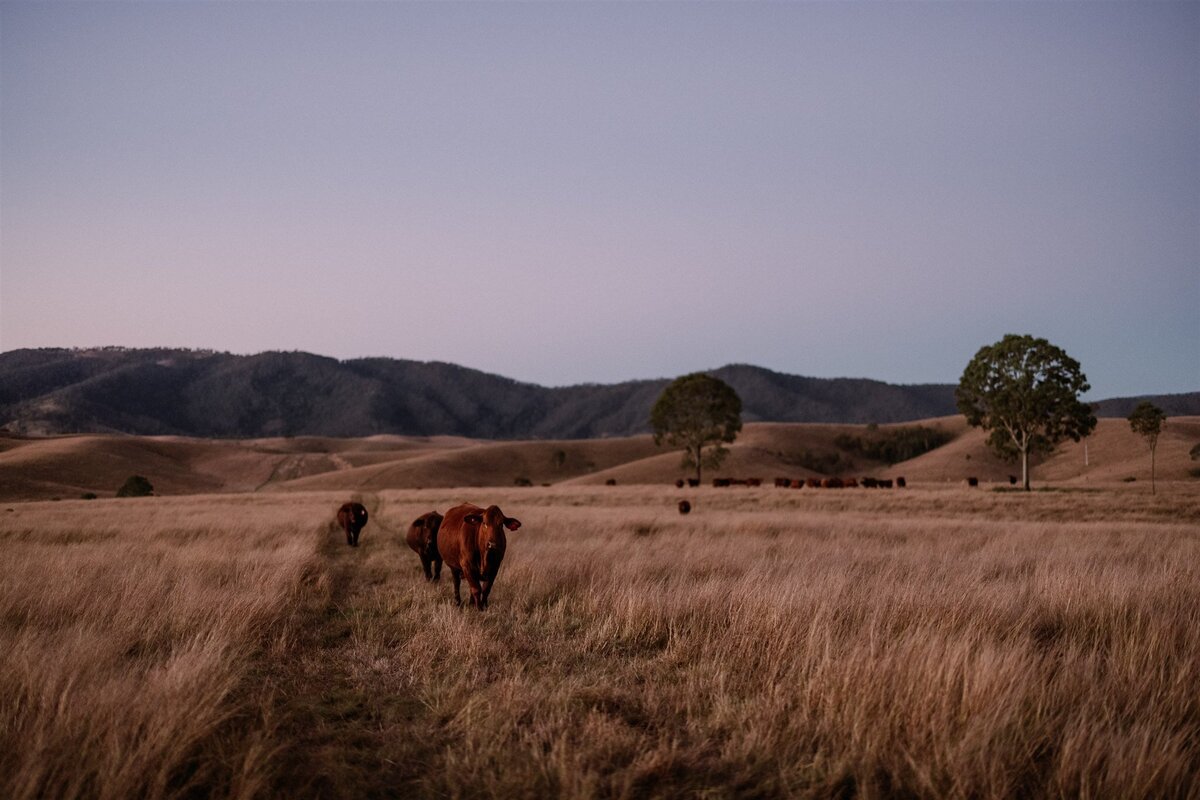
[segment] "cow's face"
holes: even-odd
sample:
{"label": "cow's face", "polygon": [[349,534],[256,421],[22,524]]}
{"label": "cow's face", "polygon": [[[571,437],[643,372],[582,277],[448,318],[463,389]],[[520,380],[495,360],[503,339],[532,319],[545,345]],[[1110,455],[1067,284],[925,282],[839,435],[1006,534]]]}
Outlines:
{"label": "cow's face", "polygon": [[368,513],[364,506],[360,504],[355,504],[352,508],[352,516],[354,524],[359,528],[363,527],[367,523],[368,517]]}
{"label": "cow's face", "polygon": [[437,555],[437,534],[443,518],[440,514],[434,513],[422,517],[414,521],[413,525],[419,529],[419,539],[422,553],[429,558]]}
{"label": "cow's face", "polygon": [[477,527],[477,540],[480,557],[480,567],[482,575],[488,582],[493,580],[503,559],[506,546],[505,530],[514,531],[520,528],[521,524],[519,520],[505,516],[498,506],[493,505],[481,514],[471,514],[466,517],[467,522]]}

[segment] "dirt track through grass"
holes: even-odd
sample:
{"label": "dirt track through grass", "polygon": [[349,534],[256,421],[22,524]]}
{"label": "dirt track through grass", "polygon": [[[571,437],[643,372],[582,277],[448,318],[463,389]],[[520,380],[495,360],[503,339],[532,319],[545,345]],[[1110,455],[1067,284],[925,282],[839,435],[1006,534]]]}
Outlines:
{"label": "dirt track through grass", "polygon": [[269,676],[276,707],[271,715],[280,721],[273,737],[283,745],[275,759],[274,779],[268,794],[277,797],[364,798],[394,796],[407,779],[405,767],[381,755],[388,750],[382,723],[397,703],[383,701],[371,687],[363,685],[355,669],[354,617],[359,614],[370,585],[388,580],[388,563],[399,533],[387,525],[377,494],[361,498],[372,517],[358,548],[347,547],[341,530],[333,522],[318,549],[322,564],[322,577],[311,586],[291,622],[294,635],[289,647],[274,654],[264,670]]}

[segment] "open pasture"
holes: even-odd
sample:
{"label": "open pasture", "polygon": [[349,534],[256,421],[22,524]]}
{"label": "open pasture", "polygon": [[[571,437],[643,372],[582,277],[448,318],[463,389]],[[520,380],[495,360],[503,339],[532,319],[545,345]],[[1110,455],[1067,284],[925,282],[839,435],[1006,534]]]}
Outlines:
{"label": "open pasture", "polygon": [[[388,490],[360,495],[373,515],[356,550],[329,523],[346,493],[320,492],[9,504],[0,516],[0,791],[6,797],[778,797],[1011,796],[1196,797],[1200,780],[1200,495],[1187,483],[1170,483],[1156,497],[1125,487],[1025,495],[940,487],[891,492],[631,487]],[[486,612],[452,606],[449,576],[430,586],[402,539],[409,520],[463,501],[497,504],[520,520]],[[681,496],[695,505],[685,518],[674,509]]]}

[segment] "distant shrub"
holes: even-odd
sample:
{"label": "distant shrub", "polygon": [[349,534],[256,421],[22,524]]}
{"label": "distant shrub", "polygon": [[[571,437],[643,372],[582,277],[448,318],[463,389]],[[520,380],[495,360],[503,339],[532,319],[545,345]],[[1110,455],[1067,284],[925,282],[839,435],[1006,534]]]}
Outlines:
{"label": "distant shrub", "polygon": [[533,482],[528,477],[520,476],[514,479],[514,484],[517,486],[528,487],[533,485]]}
{"label": "distant shrub", "polygon": [[1200,442],[1190,449],[1189,454],[1192,460],[1200,460]]}
{"label": "distant shrub", "polygon": [[1124,478],[1123,477],[1122,482],[1130,483],[1135,482],[1137,481],[1136,477],[1132,476],[1128,476]]}
{"label": "distant shrub", "polygon": [[860,455],[865,458],[892,464],[908,460],[933,450],[949,442],[953,437],[947,432],[923,426],[910,426],[898,428],[881,433],[868,427],[868,431],[873,435],[865,437],[842,434],[835,438],[834,444],[843,450]]}
{"label": "distant shrub", "polygon": [[117,491],[117,497],[134,497],[149,496],[153,495],[154,491],[153,487],[149,480],[143,476],[137,475],[133,475],[128,477],[124,483]]}
{"label": "distant shrub", "polygon": [[97,494],[90,492],[86,492],[81,494],[81,499],[88,500],[93,500],[98,498]]}
{"label": "distant shrub", "polygon": [[1200,478],[1200,467],[1189,468],[1188,474],[1193,478]]}

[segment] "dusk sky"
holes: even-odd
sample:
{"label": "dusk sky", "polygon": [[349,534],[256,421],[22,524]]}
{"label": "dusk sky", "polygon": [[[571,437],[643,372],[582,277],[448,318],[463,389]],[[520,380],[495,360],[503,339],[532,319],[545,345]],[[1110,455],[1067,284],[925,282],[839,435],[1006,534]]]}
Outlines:
{"label": "dusk sky", "polygon": [[179,346],[233,351],[304,350],[340,358],[379,356],[452,362],[544,385],[665,377],[739,361],[802,375],[867,377],[902,383],[955,382],[976,350],[1010,332],[1044,336],[1080,361],[1094,388],[1088,398],[1200,390],[1200,3],[744,3],[452,4],[396,3],[3,3],[0,7],[0,350],[50,346]]}

